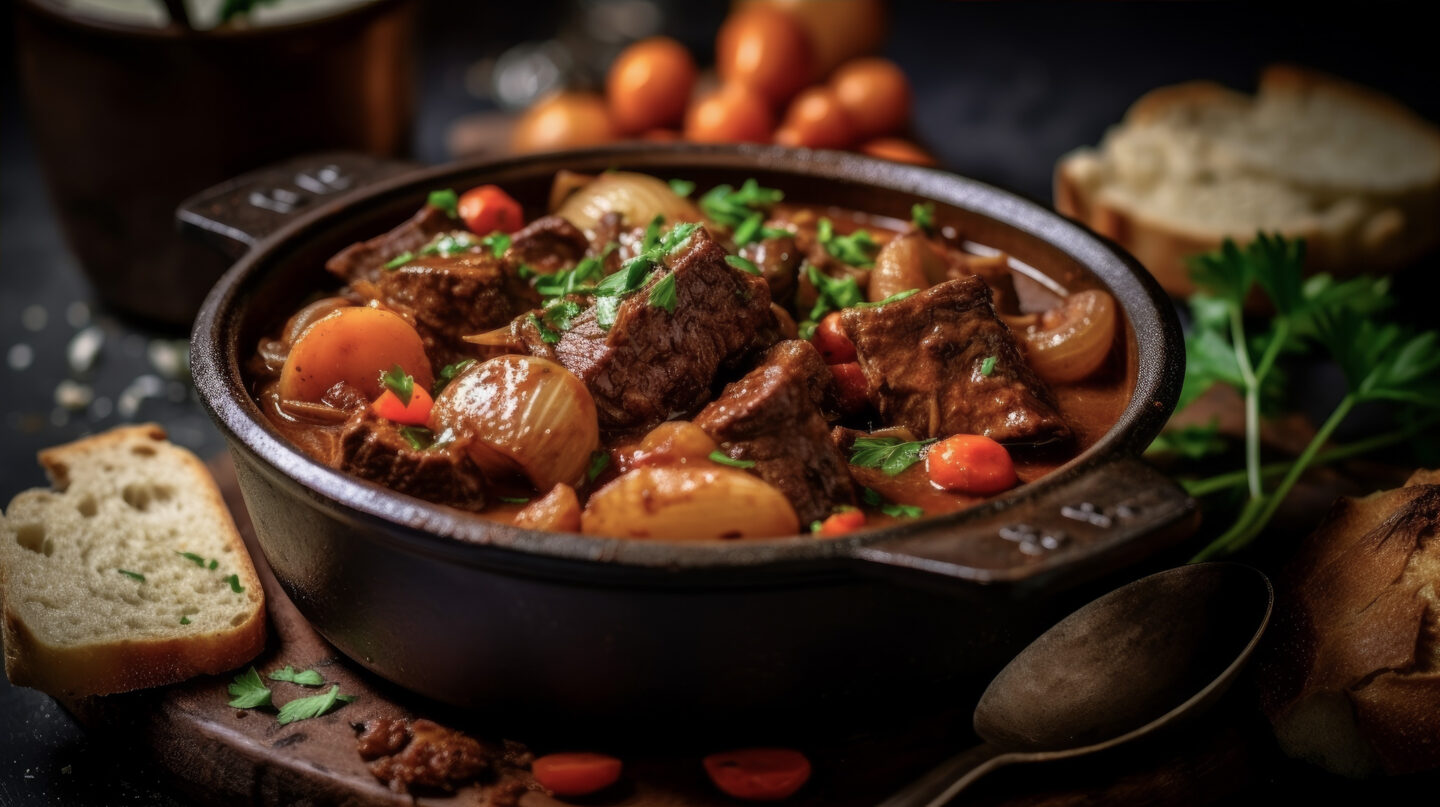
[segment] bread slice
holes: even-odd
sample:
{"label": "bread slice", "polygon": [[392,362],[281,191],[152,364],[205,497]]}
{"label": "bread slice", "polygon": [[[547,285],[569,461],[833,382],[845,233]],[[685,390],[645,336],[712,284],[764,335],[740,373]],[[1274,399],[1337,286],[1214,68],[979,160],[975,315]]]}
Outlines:
{"label": "bread slice", "polygon": [[264,596],[251,561],[212,476],[193,454],[168,442],[164,430],[153,424],[119,428],[39,453],[55,489],[19,493],[0,517],[0,599],[6,672],[12,683],[64,697],[106,694],[177,682],[198,674],[231,670],[261,652],[265,639]]}
{"label": "bread slice", "polygon": [[1440,245],[1440,131],[1395,101],[1362,87],[1297,67],[1277,66],[1263,72],[1257,96],[1251,97],[1205,81],[1160,88],[1139,99],[1096,148],[1080,148],[1061,159],[1055,173],[1056,208],[1127,247],[1173,295],[1191,293],[1186,257],[1216,248],[1226,236],[1245,243],[1259,230],[1307,239],[1309,269],[1342,275],[1397,269]]}

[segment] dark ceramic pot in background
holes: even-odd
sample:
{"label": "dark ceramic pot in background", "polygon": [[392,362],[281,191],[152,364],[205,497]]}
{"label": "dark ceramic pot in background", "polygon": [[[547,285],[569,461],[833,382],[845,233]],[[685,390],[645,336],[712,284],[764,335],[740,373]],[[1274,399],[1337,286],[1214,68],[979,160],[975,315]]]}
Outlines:
{"label": "dark ceramic pot in background", "polygon": [[[666,724],[669,730],[729,730],[741,741],[845,726],[973,702],[982,684],[1019,649],[1068,609],[1083,586],[1123,579],[1194,528],[1194,504],[1170,481],[1135,459],[1165,422],[1178,396],[1185,355],[1173,308],[1145,271],[1108,241],[1032,202],[952,174],[845,154],[771,148],[644,145],[431,168],[379,182],[338,200],[319,199],[296,220],[257,215],[243,200],[307,169],[296,164],[242,178],[188,203],[181,218],[201,230],[254,245],[208,297],[193,330],[192,365],[200,395],[229,442],[262,548],[285,590],[322,634],[358,663],[408,689],[448,703],[531,721],[551,715],[571,731]],[[614,167],[694,180],[702,187],[754,177],[796,202],[831,204],[905,218],[917,197],[937,202],[937,221],[1038,268],[1062,285],[1079,275],[1093,275],[1116,296],[1123,313],[1134,393],[1120,420],[1096,445],[1053,474],[970,510],[833,540],[802,537],[729,543],[638,541],[527,531],[425,503],[324,467],[292,447],[269,425],[248,393],[241,369],[263,335],[276,329],[309,293],[337,285],[323,270],[324,258],[350,243],[386,230],[414,212],[432,189],[499,183],[538,216],[558,168],[595,172]]]}
{"label": "dark ceramic pot in background", "polygon": [[176,234],[172,212],[182,199],[227,178],[285,157],[335,147],[393,156],[407,149],[413,107],[413,0],[376,0],[316,19],[247,29],[195,31],[176,26],[149,29],[82,17],[53,0],[22,0],[16,3],[18,60],[28,120],[66,239],[103,302],[124,312],[163,323],[188,326],[203,297],[231,261]]}

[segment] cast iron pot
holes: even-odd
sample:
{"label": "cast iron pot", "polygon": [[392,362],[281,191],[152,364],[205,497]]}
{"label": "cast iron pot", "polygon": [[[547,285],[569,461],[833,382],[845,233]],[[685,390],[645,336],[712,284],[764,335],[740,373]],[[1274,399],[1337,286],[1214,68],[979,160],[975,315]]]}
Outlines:
{"label": "cast iron pot", "polygon": [[[1174,309],[1147,273],[1114,245],[1038,204],[952,174],[848,154],[764,148],[642,145],[419,169],[330,200],[318,199],[291,219],[245,201],[281,187],[304,198],[308,175],[325,170],[346,174],[359,187],[379,163],[337,155],[248,175],[188,202],[179,214],[189,226],[252,246],[211,292],[193,328],[192,370],[201,397],[227,438],[264,553],[293,602],[343,654],[408,690],[489,715],[561,716],[571,725],[743,726],[753,742],[758,726],[833,726],[945,703],[971,703],[981,683],[1058,616],[1077,586],[1124,573],[1193,529],[1194,504],[1174,484],[1136,459],[1173,411],[1183,374],[1184,352]],[[833,540],[802,537],[729,543],[683,543],[612,539],[518,529],[418,500],[327,468],[297,450],[269,425],[248,392],[242,368],[263,334],[274,331],[308,294],[338,285],[321,268],[327,257],[412,215],[432,189],[499,183],[538,216],[555,172],[563,168],[591,172],[620,168],[694,180],[702,187],[754,177],[795,201],[831,204],[905,218],[916,199],[934,200],[939,220],[1042,271],[1060,283],[1086,272],[1109,288],[1123,310],[1134,392],[1122,416],[1098,443],[1057,472],[971,510]]]}

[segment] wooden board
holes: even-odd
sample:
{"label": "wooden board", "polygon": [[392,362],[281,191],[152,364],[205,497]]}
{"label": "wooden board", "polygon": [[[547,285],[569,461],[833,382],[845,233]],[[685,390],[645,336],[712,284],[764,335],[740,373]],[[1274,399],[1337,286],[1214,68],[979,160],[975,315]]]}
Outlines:
{"label": "wooden board", "polygon": [[[492,790],[481,784],[453,793],[413,797],[390,792],[371,776],[356,749],[356,725],[376,717],[423,716],[488,739],[480,717],[463,715],[409,695],[361,670],[319,637],[287,599],[254,544],[253,532],[227,458],[211,464],[253,555],[267,595],[271,629],[268,648],[253,664],[263,673],[288,665],[316,669],[358,700],[320,718],[279,726],[272,712],[233,709],[227,705],[229,676],[206,677],[165,689],[79,701],[69,707],[84,724],[152,757],[176,779],[178,787],[204,803],[343,804],[349,807],[486,805]],[[1167,739],[1067,763],[1001,769],[961,799],[968,804],[1060,805],[1095,803],[1205,804],[1245,790],[1259,780],[1267,760],[1274,760],[1268,733],[1243,686],[1216,713]],[[974,742],[965,725],[937,709],[937,716],[917,723],[903,735],[839,737],[831,747],[805,748],[816,769],[810,784],[788,803],[800,805],[872,805],[936,762]],[[695,749],[666,755],[615,748],[596,748],[626,760],[625,780],[610,792],[583,800],[584,804],[635,807],[736,804],[716,792],[706,780]],[[540,807],[563,803],[533,791],[521,797],[521,807]],[[277,702],[310,693],[289,684],[274,683]],[[544,737],[512,737],[541,753],[563,749],[547,747]]]}

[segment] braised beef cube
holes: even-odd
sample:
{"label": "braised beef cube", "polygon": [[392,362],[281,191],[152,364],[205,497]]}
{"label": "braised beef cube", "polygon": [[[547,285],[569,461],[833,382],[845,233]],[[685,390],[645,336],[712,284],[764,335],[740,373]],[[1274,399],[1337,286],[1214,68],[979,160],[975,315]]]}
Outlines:
{"label": "braised beef cube", "polygon": [[907,427],[920,438],[943,437],[959,433],[981,434],[1006,443],[1042,443],[1068,438],[1071,432],[1055,408],[1050,391],[1028,366],[1014,337],[993,309],[990,289],[980,277],[973,275],[945,282],[907,298],[879,306],[848,308],[841,314],[844,330],[856,347],[859,363],[868,383],[870,400],[888,424]]}
{"label": "braised beef cube", "polygon": [[494,771],[501,751],[469,736],[425,719],[381,718],[373,719],[366,723],[357,741],[359,755],[368,762],[371,773],[395,793],[407,793],[414,789],[452,791]]}
{"label": "braised beef cube", "polygon": [[350,246],[330,258],[325,265],[328,271],[350,282],[359,280],[376,281],[386,263],[407,252],[416,253],[438,235],[456,228],[458,223],[440,208],[427,205],[405,222],[380,236]]}
{"label": "braised beef cube", "polygon": [[819,406],[831,375],[820,354],[808,341],[790,340],[778,343],[750,373],[726,387],[720,395],[696,416],[694,422],[721,444],[721,450],[734,459],[756,462],[753,471],[788,497],[802,523],[824,519],[842,505],[856,506],[856,495],[845,458],[830,437],[829,428]]}
{"label": "braised beef cube", "polygon": [[376,417],[366,409],[351,417],[342,429],[337,464],[338,468],[397,491],[436,503],[478,512],[485,506],[485,485],[481,471],[458,445],[416,448],[398,424]]}
{"label": "braised beef cube", "polygon": [[[760,270],[770,289],[772,301],[788,307],[794,299],[797,286],[799,268],[804,256],[792,234],[758,240],[745,245],[739,251],[740,256],[753,262]],[[782,221],[767,222],[766,226],[778,229]]]}
{"label": "braised beef cube", "polygon": [[[531,353],[560,362],[585,383],[596,403],[601,428],[609,430],[649,428],[680,413],[694,412],[708,400],[719,373],[734,368],[778,340],[777,325],[764,279],[736,270],[725,263],[726,251],[702,228],[695,231],[681,251],[666,258],[667,266],[659,269],[644,287],[622,299],[611,328],[601,328],[594,305],[577,315],[552,345],[533,323],[520,323],[516,329]],[[649,302],[651,289],[673,275],[674,312]]]}
{"label": "braised beef cube", "polygon": [[376,285],[382,303],[414,324],[433,363],[438,367],[479,354],[474,346],[464,341],[463,337],[503,327],[516,317],[540,305],[540,298],[518,274],[508,259],[495,259],[488,251],[445,257],[434,256],[420,257],[401,267],[382,271]]}
{"label": "braised beef cube", "polygon": [[589,245],[584,233],[564,218],[551,215],[537,219],[513,235],[507,256],[518,263],[523,263],[540,273],[553,273],[572,265],[585,256]]}

